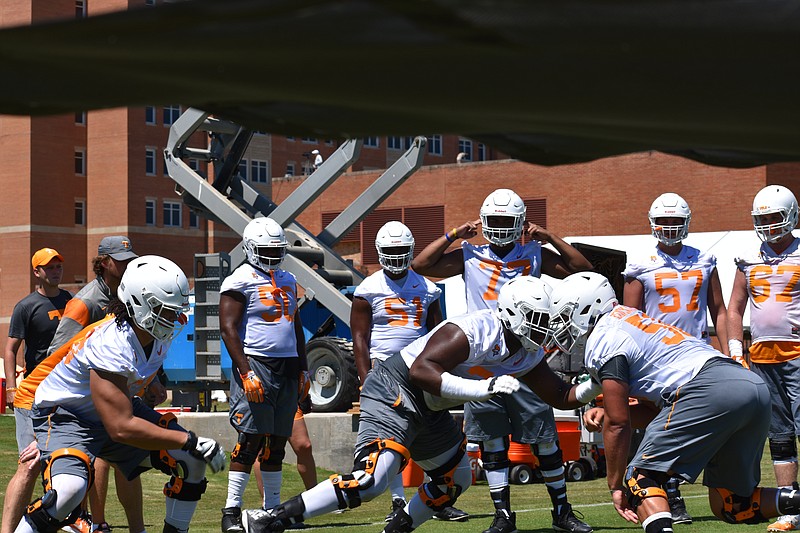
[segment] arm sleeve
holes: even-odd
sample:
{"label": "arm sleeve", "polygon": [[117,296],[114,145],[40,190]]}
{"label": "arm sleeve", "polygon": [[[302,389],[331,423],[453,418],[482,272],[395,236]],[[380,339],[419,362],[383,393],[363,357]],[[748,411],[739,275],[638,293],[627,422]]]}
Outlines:
{"label": "arm sleeve", "polygon": [[607,379],[611,379],[627,383],[629,382],[629,368],[627,360],[624,355],[616,355],[607,361],[598,372],[598,378],[601,382]]}

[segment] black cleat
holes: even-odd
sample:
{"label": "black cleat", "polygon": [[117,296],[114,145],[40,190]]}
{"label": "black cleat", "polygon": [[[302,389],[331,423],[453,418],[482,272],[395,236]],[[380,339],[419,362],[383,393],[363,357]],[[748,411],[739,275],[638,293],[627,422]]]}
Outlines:
{"label": "black cleat", "polygon": [[461,522],[469,520],[469,514],[463,511],[453,507],[447,507],[442,510],[436,513],[433,516],[434,519],[445,521],[454,521]]}
{"label": "black cleat", "polygon": [[483,533],[517,533],[516,524],[516,514],[503,509],[497,509],[493,521],[489,528],[483,531]]}
{"label": "black cleat", "polygon": [[669,505],[672,517],[673,524],[692,524],[692,518],[687,511],[684,500],[682,497],[669,498]]}
{"label": "black cleat", "polygon": [[552,526],[555,531],[559,531],[577,533],[591,533],[594,529],[577,517],[570,504],[566,504],[562,506],[562,512],[557,516],[556,511],[551,511],[551,513],[553,520]]}
{"label": "black cleat", "polygon": [[272,510],[254,509],[247,509],[242,512],[242,522],[245,532],[250,533],[281,533],[286,529],[286,525],[280,520]]}
{"label": "black cleat", "polygon": [[392,501],[392,508],[390,513],[385,517],[385,522],[390,522],[397,515],[398,511],[404,509],[407,503],[404,499],[400,498],[394,498]]}
{"label": "black cleat", "polygon": [[228,507],[222,509],[221,529],[222,533],[242,533],[244,530],[241,517],[242,513],[240,507]]}

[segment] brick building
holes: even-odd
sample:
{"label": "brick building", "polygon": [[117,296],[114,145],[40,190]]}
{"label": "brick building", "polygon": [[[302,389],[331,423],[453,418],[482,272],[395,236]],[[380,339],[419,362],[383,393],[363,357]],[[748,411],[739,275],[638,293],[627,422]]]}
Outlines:
{"label": "brick building", "polygon": [[[182,111],[180,105],[115,109],[37,118],[0,116],[0,149],[4,155],[0,176],[4,194],[0,198],[0,335],[6,337],[12,307],[35,286],[29,262],[33,252],[46,245],[56,248],[66,257],[64,287],[73,292],[93,278],[90,262],[103,235],[127,234],[140,254],[162,254],[175,260],[191,277],[194,253],[229,251],[239,242],[234,232],[191,214],[174,191],[174,182],[165,175],[162,154],[171,124]],[[562,236],[647,233],[646,211],[655,195],[671,190],[685,196],[693,210],[692,231],[751,229],[750,203],[755,192],[768,183],[782,183],[800,193],[800,173],[797,165],[774,165],[743,170],[717,168],[658,153],[643,153],[582,164],[549,168],[503,159],[503,155],[461,136],[430,136],[424,165],[336,248],[364,271],[375,270],[374,234],[385,220],[401,219],[414,230],[418,250],[449,227],[477,218],[480,202],[496,187],[514,188],[529,205],[529,217]],[[260,191],[280,202],[304,180],[315,148],[326,158],[337,148],[338,142],[324,139],[280,137],[257,132],[239,170]],[[366,139],[358,162],[300,216],[299,222],[315,233],[347,205],[408,147],[409,137],[379,137]],[[22,25],[58,18],[92,15],[154,3],[150,0],[11,0],[0,3],[0,26]],[[192,145],[204,148],[207,139],[197,134]],[[190,162],[201,172],[209,172],[204,163]],[[461,152],[463,164],[454,163]]]}

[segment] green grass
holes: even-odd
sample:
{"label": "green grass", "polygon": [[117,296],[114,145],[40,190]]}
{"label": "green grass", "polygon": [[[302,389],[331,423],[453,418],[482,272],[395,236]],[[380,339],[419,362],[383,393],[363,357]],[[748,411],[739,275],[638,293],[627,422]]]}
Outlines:
{"label": "green grass", "polygon": [[[619,517],[610,505],[605,479],[568,483],[569,499],[596,531],[630,530],[642,531],[641,526],[627,523]],[[550,503],[543,483],[530,485],[512,485],[512,505],[517,514],[517,527],[522,532],[542,533],[551,531]],[[383,520],[390,507],[390,496],[385,494],[380,497],[357,508],[341,514],[332,514],[308,520],[308,529],[327,527],[340,531],[380,532],[383,527]],[[473,515],[467,523],[444,523],[432,520],[421,526],[420,531],[427,533],[481,532],[491,524],[492,514],[487,485],[483,482],[474,486],[460,497],[457,506]],[[220,510],[224,505],[227,488],[227,472],[209,475],[208,489],[199,505],[192,524],[192,533],[219,532]],[[694,518],[694,524],[675,526],[676,532],[728,532],[734,527],[716,520],[708,507],[705,488],[699,485],[683,485],[682,491],[687,500],[687,508]],[[167,476],[151,471],[143,475],[145,521],[151,533],[161,532],[164,514],[164,498],[161,491]],[[0,488],[4,490],[15,470],[17,456],[13,416],[0,416]],[[107,519],[114,529],[127,530],[125,515],[116,498],[114,484],[112,479],[107,506]],[[302,491],[302,484],[293,465],[286,465],[284,471],[283,500]],[[255,482],[252,478],[245,497],[245,507],[256,507],[261,504]],[[770,463],[766,460],[762,462],[764,486],[774,485],[774,477]],[[752,531],[765,532],[766,525],[735,526],[736,531],[743,533]],[[319,470],[319,480],[327,477],[331,472]],[[406,491],[407,498],[414,493],[409,487]],[[325,443],[314,443],[321,447]]]}

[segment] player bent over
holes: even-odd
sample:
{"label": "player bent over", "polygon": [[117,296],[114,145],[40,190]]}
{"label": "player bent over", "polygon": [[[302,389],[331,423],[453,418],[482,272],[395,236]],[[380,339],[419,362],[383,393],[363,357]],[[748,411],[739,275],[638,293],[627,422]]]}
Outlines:
{"label": "player bent over", "polygon": [[60,349],[69,350],[37,387],[33,407],[33,420],[38,446],[42,453],[44,495],[32,503],[16,529],[17,533],[36,531],[54,532],[73,520],[92,482],[94,457],[101,457],[113,463],[131,480],[153,466],[173,476],[164,488],[167,506],[164,533],[186,532],[196,506],[206,487],[205,471],[207,463],[215,472],[225,467],[225,456],[215,441],[189,433],[177,424],[174,415],[161,415],[135,397],[154,377],[166,358],[171,341],[185,320],[183,313],[188,307],[189,283],[179,267],[169,260],[155,256],[142,256],[129,263],[117,293],[120,300],[110,301],[108,317],[89,326]]}
{"label": "player bent over", "polygon": [[[551,326],[556,345],[563,351],[585,350],[584,363],[592,378],[602,384],[605,408],[589,410],[584,417],[588,429],[602,429],[608,469],[607,480],[615,509],[626,521],[641,522],[646,533],[672,533],[673,523],[666,491],[660,486],[672,475],[693,483],[704,469],[703,484],[709,487],[709,502],[714,515],[727,523],[755,523],[784,514],[796,514],[800,509],[800,490],[759,488],[761,456],[769,425],[771,404],[768,390],[761,378],[683,330],[656,320],[633,308],[619,305],[608,281],[597,273],[580,273],[568,277],[551,293]],[[632,426],[642,426],[648,423],[644,438],[633,460],[626,467]],[[640,399],[641,410],[629,409],[628,396]]]}
{"label": "player bent over", "polygon": [[[520,387],[515,374],[550,404],[562,408],[575,408],[599,393],[599,386],[592,391],[590,382],[572,388],[550,370],[539,347],[547,337],[547,310],[549,287],[543,280],[522,276],[507,283],[500,292],[498,310],[482,310],[444,321],[432,331],[376,366],[366,379],[361,391],[361,414],[353,473],[333,476],[328,480],[270,510],[249,510],[245,512],[245,527],[251,533],[281,531],[295,523],[339,509],[354,508],[384,492],[389,482],[411,457],[431,478],[419,487],[418,492],[383,529],[387,533],[412,531],[444,507],[452,505],[471,484],[471,471],[465,452],[465,436],[446,409],[469,400],[485,400],[497,394],[512,394]],[[469,371],[479,365],[493,377],[480,379]]]}

